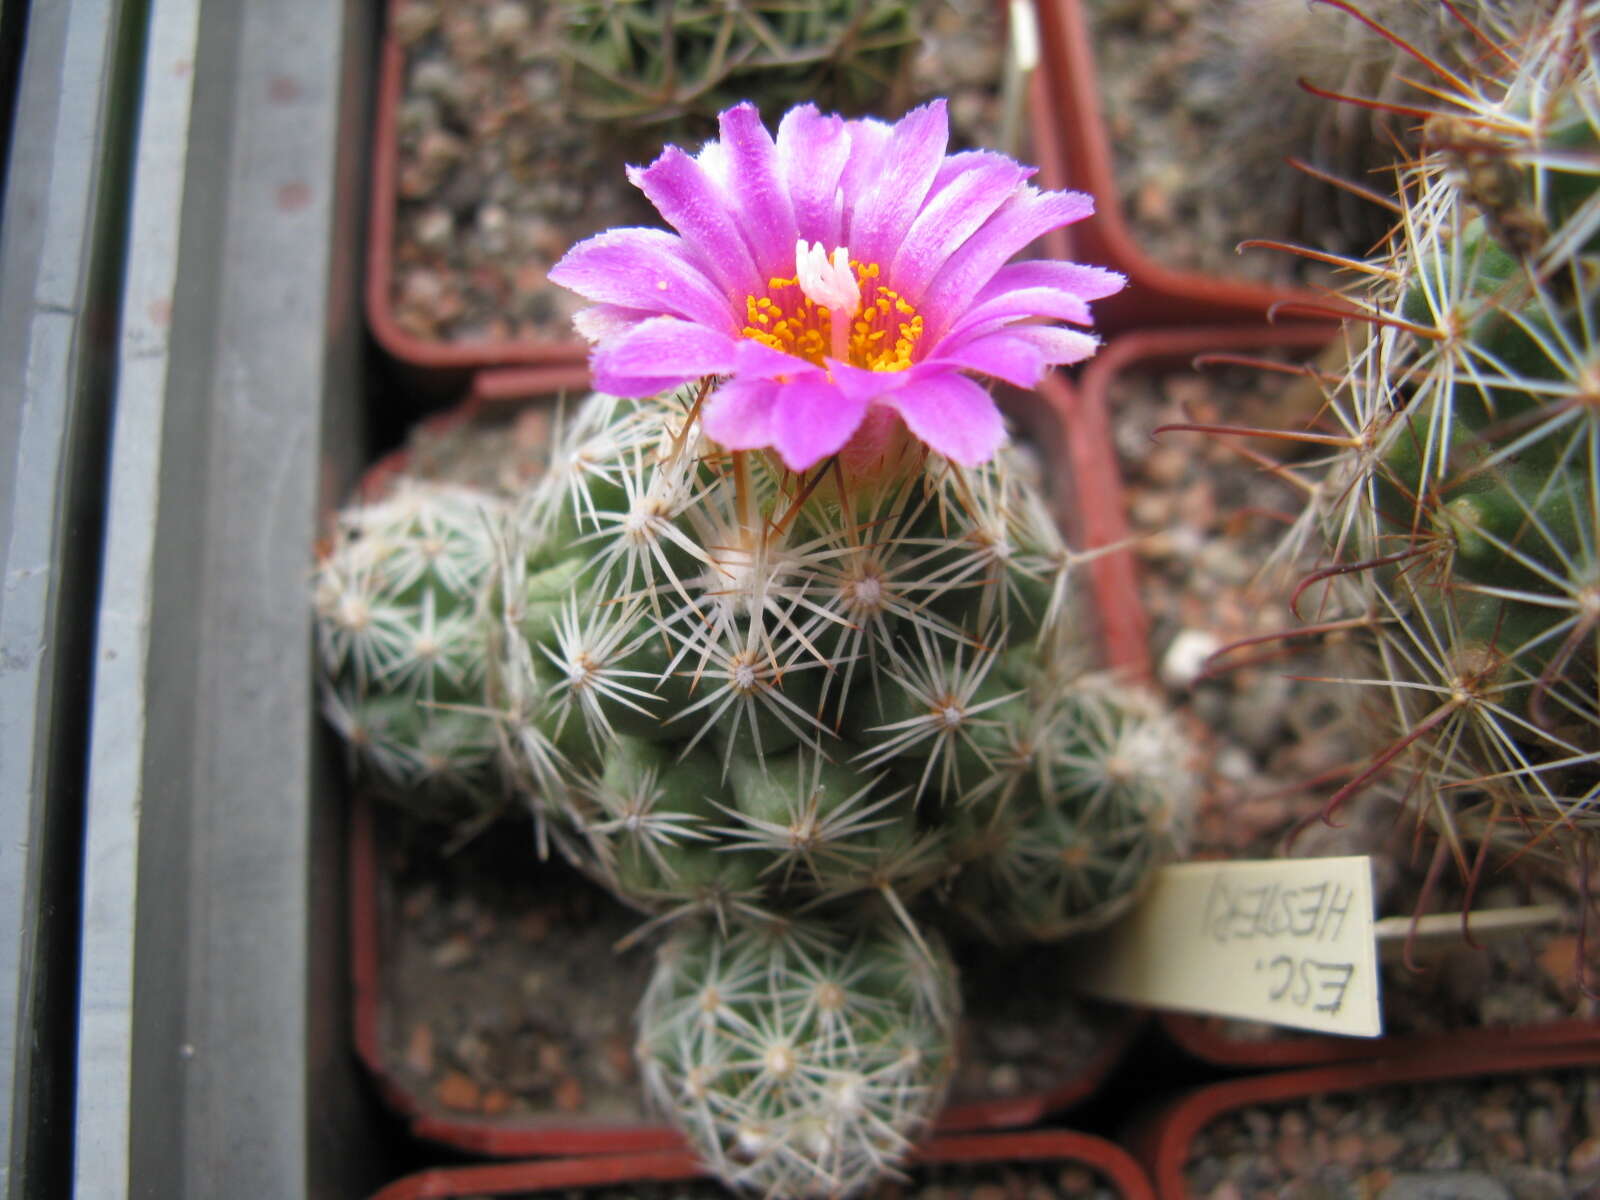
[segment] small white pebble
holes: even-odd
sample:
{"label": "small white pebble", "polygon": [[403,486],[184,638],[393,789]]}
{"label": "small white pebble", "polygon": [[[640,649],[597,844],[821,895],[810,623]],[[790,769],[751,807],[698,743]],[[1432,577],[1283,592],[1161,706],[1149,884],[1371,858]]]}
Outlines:
{"label": "small white pebble", "polygon": [[1207,659],[1221,647],[1220,639],[1208,631],[1193,629],[1183,629],[1173,638],[1159,666],[1159,678],[1169,688],[1185,688],[1192,685],[1204,669]]}
{"label": "small white pebble", "polygon": [[525,6],[515,0],[497,5],[490,12],[487,21],[487,31],[491,40],[497,45],[511,47],[530,34],[532,24],[531,17]]}

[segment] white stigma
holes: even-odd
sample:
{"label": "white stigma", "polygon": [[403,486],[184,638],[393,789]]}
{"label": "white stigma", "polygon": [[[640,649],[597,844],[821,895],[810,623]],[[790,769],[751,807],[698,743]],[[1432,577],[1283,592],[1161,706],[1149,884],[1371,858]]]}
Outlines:
{"label": "white stigma", "polygon": [[817,305],[829,309],[831,314],[849,319],[855,315],[861,304],[860,290],[850,265],[847,249],[842,246],[835,248],[830,262],[821,242],[810,244],[803,238],[796,243],[796,272],[799,285],[805,295]]}

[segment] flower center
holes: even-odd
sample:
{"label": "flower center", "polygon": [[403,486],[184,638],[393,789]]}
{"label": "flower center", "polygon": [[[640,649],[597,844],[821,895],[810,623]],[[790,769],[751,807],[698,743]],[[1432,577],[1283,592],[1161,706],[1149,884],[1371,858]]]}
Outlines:
{"label": "flower center", "polygon": [[769,279],[766,296],[746,296],[746,322],[742,335],[822,367],[828,357],[874,371],[896,371],[908,368],[924,327],[923,316],[901,295],[880,281],[880,265],[850,260],[846,247],[836,247],[831,258],[824,254],[821,242],[811,245],[802,239],[797,244],[795,277]]}

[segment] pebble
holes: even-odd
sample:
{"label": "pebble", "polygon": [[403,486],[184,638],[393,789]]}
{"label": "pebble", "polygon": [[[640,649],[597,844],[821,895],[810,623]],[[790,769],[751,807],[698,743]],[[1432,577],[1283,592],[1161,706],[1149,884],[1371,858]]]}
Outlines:
{"label": "pebble", "polygon": [[987,1081],[989,1089],[994,1095],[1003,1097],[1015,1095],[1021,1091],[1023,1083],[1021,1072],[1014,1063],[1001,1063],[988,1072]]}
{"label": "pebble", "polygon": [[435,1063],[434,1047],[435,1043],[432,1027],[426,1021],[414,1024],[407,1039],[404,1060],[407,1069],[421,1077],[429,1077],[433,1074]]}
{"label": "pebble", "polygon": [[420,211],[414,219],[412,234],[416,244],[426,250],[436,251],[447,248],[455,234],[454,217],[448,210],[438,206],[430,206]]}
{"label": "pebble", "polygon": [[452,1070],[441,1077],[434,1090],[434,1098],[442,1107],[455,1111],[477,1111],[481,1105],[482,1093],[479,1084],[463,1072]]}
{"label": "pebble", "polygon": [[1457,1172],[1397,1173],[1375,1200],[1515,1200],[1505,1186],[1489,1175],[1477,1172],[1458,1171]]}
{"label": "pebble", "polygon": [[1541,1106],[1531,1110],[1524,1119],[1523,1132],[1528,1156],[1536,1162],[1553,1164],[1559,1161],[1562,1151],[1562,1136],[1558,1121],[1550,1108]]}
{"label": "pebble", "polygon": [[463,966],[472,961],[476,954],[475,942],[466,934],[457,932],[433,950],[431,957],[433,965],[440,970],[452,970]]}
{"label": "pebble", "polygon": [[485,24],[487,33],[491,42],[501,48],[515,47],[528,37],[532,28],[532,19],[527,7],[518,0],[506,0],[492,7]]}
{"label": "pebble", "polygon": [[577,1077],[572,1075],[566,1075],[559,1078],[553,1093],[553,1099],[557,1108],[563,1112],[571,1113],[579,1111],[584,1107],[584,1089]]}
{"label": "pebble", "polygon": [[[545,940],[551,932],[553,921],[553,916],[549,909],[540,907],[529,910],[518,919],[515,927],[518,938],[529,944],[537,944]],[[531,995],[537,994],[538,986],[542,986],[542,977],[536,972],[530,972],[524,978],[524,994]],[[526,985],[529,976],[533,976],[540,981],[533,991],[529,991]]]}
{"label": "pebble", "polygon": [[1567,1156],[1566,1169],[1573,1174],[1589,1174],[1600,1170],[1600,1136],[1589,1136],[1576,1144]]}
{"label": "pebble", "polygon": [[391,30],[403,46],[412,46],[432,32],[438,26],[439,14],[436,4],[423,1],[398,3],[392,7]]}
{"label": "pebble", "polygon": [[514,1099],[510,1092],[502,1088],[496,1087],[489,1089],[483,1094],[480,1105],[480,1111],[487,1116],[498,1116],[510,1111],[513,1106]]}
{"label": "pebble", "polygon": [[1158,674],[1163,684],[1172,689],[1191,687],[1208,665],[1208,660],[1223,644],[1213,632],[1197,629],[1182,629],[1173,637],[1161,659]]}
{"label": "pebble", "polygon": [[1563,992],[1573,989],[1577,976],[1577,966],[1579,959],[1579,943],[1575,935],[1561,934],[1551,938],[1537,958],[1539,966],[1551,983]]}
{"label": "pebble", "polygon": [[1074,1164],[1062,1168],[1056,1175],[1056,1185],[1059,1192],[1066,1197],[1088,1196],[1092,1193],[1096,1185],[1095,1175],[1088,1168]]}

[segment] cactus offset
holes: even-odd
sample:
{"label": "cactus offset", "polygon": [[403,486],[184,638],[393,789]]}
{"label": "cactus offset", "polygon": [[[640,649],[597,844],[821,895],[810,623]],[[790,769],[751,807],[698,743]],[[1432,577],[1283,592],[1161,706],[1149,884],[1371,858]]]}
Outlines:
{"label": "cactus offset", "polygon": [[769,928],[757,926],[727,936],[705,923],[684,928],[663,946],[639,1013],[639,1058],[646,1087],[658,1107],[672,1118],[710,1169],[730,1186],[750,1188],[768,1196],[835,1196],[853,1193],[894,1169],[929,1125],[946,1090],[954,1063],[953,1032],[960,1005],[952,965],[943,950],[913,943],[904,931],[888,924],[856,933],[808,919]]}
{"label": "cactus offset", "polygon": [[504,793],[498,774],[498,721],[482,707],[490,625],[483,615],[484,585],[493,562],[493,527],[503,516],[503,501],[469,489],[403,481],[390,499],[342,512],[334,544],[318,566],[314,584],[319,649],[324,677],[324,710],[360,764],[388,794],[436,817],[490,811],[502,804]]}

